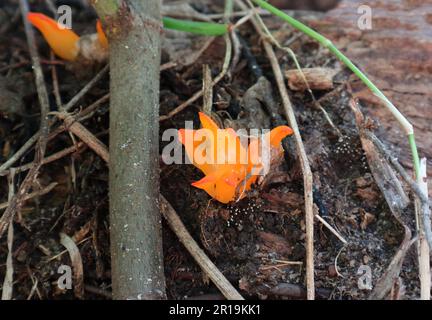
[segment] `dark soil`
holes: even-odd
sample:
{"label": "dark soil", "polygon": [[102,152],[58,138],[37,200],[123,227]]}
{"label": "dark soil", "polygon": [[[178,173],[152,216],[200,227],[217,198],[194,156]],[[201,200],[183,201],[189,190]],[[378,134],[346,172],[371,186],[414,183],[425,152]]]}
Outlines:
{"label": "dark soil", "polygon": [[[315,279],[318,299],[366,299],[371,292],[358,287],[360,266],[369,266],[372,272],[372,286],[383,274],[403,239],[403,229],[392,215],[374,180],[362,149],[353,113],[349,105],[350,96],[347,86],[351,76],[330,54],[308,39],[273,19],[265,21],[281,43],[297,37],[290,45],[303,67],[324,66],[339,70],[335,78],[335,88],[329,92],[315,91],[315,95],[341,133],[341,136],[331,127],[308,93],[290,92],[302,136],[314,176],[316,211],[348,241],[347,247],[320,223],[315,220]],[[203,175],[191,165],[166,165],[161,162],[161,192],[173,206],[192,235],[224,274],[246,298],[275,299],[304,298],[305,278],[305,229],[302,175],[295,151],[294,138],[287,138],[288,148],[286,159],[261,188],[257,188],[237,204],[224,205],[212,200],[206,193],[190,186]],[[14,253],[14,299],[74,299],[74,290],[59,290],[57,284],[58,266],[71,263],[59,240],[59,233],[63,232],[74,238],[79,247],[84,266],[85,299],[105,299],[110,290],[110,266],[108,204],[108,170],[106,164],[91,150],[84,148],[43,167],[33,191],[54,181],[59,183],[50,193],[27,201],[20,215],[15,218]],[[18,8],[14,1],[2,1],[0,9],[0,38],[0,160],[2,164],[33,135],[39,124],[39,107],[27,45]],[[219,298],[219,292],[196,264],[165,223],[163,233],[165,271],[168,297],[175,299],[204,297]],[[225,47],[223,39],[217,38],[192,65],[180,65],[161,72],[161,115],[166,114],[202,87],[202,64],[210,64],[214,78],[221,69]],[[243,95],[257,82],[243,54],[235,69],[214,88],[215,111],[222,121],[240,119],[247,124],[247,106],[242,104]],[[96,73],[95,69],[82,74],[59,60],[51,61],[47,44],[37,35],[40,54],[52,108],[56,111],[51,70],[53,66],[57,69],[62,100],[67,103]],[[406,299],[420,295],[415,250],[410,250],[401,274]],[[257,36],[249,26],[239,30],[273,88],[276,88],[270,66]],[[108,102],[97,109],[96,114],[81,123],[108,145]],[[200,100],[174,117],[161,123],[161,133],[168,128],[183,128],[185,120],[193,120],[197,128]],[[74,29],[80,34],[94,32],[95,15],[90,8],[74,7]],[[108,92],[108,75],[79,102],[79,107],[86,107]],[[62,133],[48,143],[47,156],[74,144],[69,133]],[[0,280],[5,278],[7,243],[4,237],[0,243]],[[279,50],[278,54],[283,70],[296,68],[290,58]],[[2,176],[0,186],[0,203],[6,202],[8,193],[7,177]],[[283,115],[279,92],[273,91],[274,109]],[[42,0],[32,6],[33,11],[50,13]],[[35,153],[31,150],[14,165],[30,163]],[[414,216],[410,207],[404,214],[404,220],[412,223]],[[18,172],[16,178],[17,186],[22,180],[26,172]],[[287,285],[293,285],[301,292],[295,296]],[[169,54],[164,51],[162,64],[169,61]]]}

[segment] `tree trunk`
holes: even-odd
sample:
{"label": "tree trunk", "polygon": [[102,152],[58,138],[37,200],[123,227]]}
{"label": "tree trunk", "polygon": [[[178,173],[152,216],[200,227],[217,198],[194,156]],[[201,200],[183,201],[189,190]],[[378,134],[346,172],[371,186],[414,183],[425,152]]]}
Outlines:
{"label": "tree trunk", "polygon": [[161,231],[161,219],[158,206],[159,190],[159,138],[159,86],[160,40],[161,25],[159,0],[115,0],[92,1],[101,19],[109,40],[110,50],[110,170],[109,174],[112,277],[113,299],[165,299],[165,285],[163,263]]}

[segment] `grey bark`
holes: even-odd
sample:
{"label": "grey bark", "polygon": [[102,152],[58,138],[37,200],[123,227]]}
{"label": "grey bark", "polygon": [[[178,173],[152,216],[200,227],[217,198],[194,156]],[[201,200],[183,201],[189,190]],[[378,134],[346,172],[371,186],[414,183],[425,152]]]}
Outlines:
{"label": "grey bark", "polygon": [[159,80],[161,20],[159,0],[106,0],[93,3],[101,19],[109,40],[110,50],[110,169],[109,179],[110,197],[110,221],[112,272],[113,299],[165,299],[165,289],[161,233],[161,219],[158,206],[159,190],[159,132]]}

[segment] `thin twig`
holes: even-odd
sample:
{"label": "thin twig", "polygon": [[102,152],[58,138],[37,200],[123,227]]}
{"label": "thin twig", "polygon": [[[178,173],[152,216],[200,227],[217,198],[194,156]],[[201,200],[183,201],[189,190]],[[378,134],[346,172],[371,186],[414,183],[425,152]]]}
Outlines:
{"label": "thin twig", "polygon": [[164,71],[177,66],[177,63],[173,61],[171,61],[166,63],[165,63],[161,65],[160,66],[160,71]]}
{"label": "thin twig", "polygon": [[[224,61],[222,69],[218,76],[212,81],[212,86],[215,86],[226,74],[229,68],[232,52],[232,44],[230,38],[227,33],[224,37],[226,45]],[[164,121],[169,119],[186,108],[191,104],[197,100],[203,95],[204,91],[202,88],[201,90],[197,92],[191,97],[186,101],[181,104],[171,111],[166,115],[160,116],[159,121]]]}
{"label": "thin twig", "polygon": [[347,240],[344,239],[333,227],[318,214],[315,214],[315,218],[318,220],[332,233],[345,245],[349,244],[348,243]]}
{"label": "thin twig", "polygon": [[211,114],[212,107],[213,103],[213,84],[212,80],[211,71],[209,65],[205,64],[204,66],[203,64],[203,112],[210,116]]}
{"label": "thin twig", "polygon": [[[28,194],[23,197],[23,200],[26,201],[35,197],[41,196],[46,194],[48,193],[58,185],[58,183],[57,182],[53,182],[46,187],[34,192]],[[0,203],[0,210],[8,207],[10,202]],[[13,170],[18,172],[18,170],[17,169]]]}
{"label": "thin twig", "polygon": [[[11,300],[13,295],[13,275],[14,271],[13,266],[13,242],[14,234],[13,221],[10,221],[8,229],[7,244],[8,252],[6,262],[6,271],[2,289],[2,295],[1,300]],[[8,177],[9,192],[8,197],[9,202],[13,198],[15,191],[15,171],[11,171]]]}
{"label": "thin twig", "polygon": [[58,15],[57,9],[55,5],[52,0],[45,0],[45,2],[48,8],[52,13],[55,18],[57,19]]}
{"label": "thin twig", "polygon": [[63,111],[67,111],[74,107],[77,102],[98,82],[108,71],[109,69],[109,65],[106,65],[104,68],[99,71],[97,75],[84,86],[70,101],[59,110]]}
{"label": "thin twig", "polygon": [[[416,219],[418,220],[417,227],[419,234],[419,239],[417,243],[418,257],[419,267],[420,289],[420,300],[430,300],[431,296],[431,278],[430,255],[430,249],[426,238],[425,237],[424,225],[421,223],[421,219]],[[427,174],[426,162],[426,158],[422,158],[420,161],[420,175],[417,180],[419,186],[425,195],[428,195]],[[415,205],[417,215],[420,217],[424,216],[423,207],[421,203],[417,197]]]}
{"label": "thin twig", "polygon": [[99,288],[94,286],[88,285],[84,285],[84,288],[87,292],[102,296],[103,297],[108,299],[112,299],[112,294],[110,291]]}
{"label": "thin twig", "polygon": [[77,116],[75,118],[79,121],[81,122],[82,121],[93,115],[94,111],[102,104],[108,101],[111,94],[107,93],[89,106],[83,110],[79,112]]}
{"label": "thin twig", "polygon": [[[66,253],[68,253],[68,250],[66,249],[57,254],[48,258],[45,262],[48,263],[51,261],[55,260],[59,258],[65,254]],[[90,236],[83,239],[77,243],[76,244],[77,246],[89,240],[91,240],[91,236]],[[43,252],[48,255],[50,254],[49,252],[47,253]]]}
{"label": "thin twig", "polygon": [[75,120],[75,118],[69,114],[65,112],[54,113],[58,117],[63,120],[68,130],[80,138],[84,142],[101,157],[104,161],[108,162],[108,150],[106,146],[98,139],[84,126]]}
{"label": "thin twig", "polygon": [[31,300],[35,292],[38,292],[37,288],[38,284],[38,282],[39,282],[37,278],[35,280],[35,278],[32,274],[31,277],[32,282],[33,280],[33,285],[31,289],[29,294],[28,295],[26,300]]}
{"label": "thin twig", "polygon": [[23,146],[4,163],[0,166],[0,175],[6,175],[5,171],[7,170],[17,161],[37,142],[40,136],[41,131],[37,131],[30,139],[29,138]]}
{"label": "thin twig", "polygon": [[[306,236],[306,273],[307,299],[312,300],[315,298],[314,270],[314,246],[313,241],[314,237],[313,232],[314,227],[313,196],[313,178],[309,163],[304,147],[297,123],[295,115],[284,81],[284,77],[274,51],[270,43],[266,40],[266,36],[255,16],[251,21],[263,40],[263,45],[271,65],[282,100],[286,116],[290,125],[293,130],[303,174],[304,184],[305,210]],[[236,2],[244,9],[248,8],[241,1]]]}
{"label": "thin twig", "polygon": [[[60,92],[58,78],[57,70],[56,65],[53,64],[51,67],[51,71],[53,87],[53,90],[56,102],[58,109],[61,109],[63,105]],[[54,59],[54,54],[51,50],[50,57],[52,59]]]}
{"label": "thin twig", "polygon": [[294,111],[285,86],[283,75],[276,56],[272,47],[267,41],[263,42],[264,47],[271,64],[282,99],[286,115],[290,125],[293,130],[303,174],[304,184],[305,210],[306,236],[306,272],[307,294],[307,299],[313,300],[315,296],[314,275],[314,256],[313,231],[314,227],[313,196],[313,179],[311,170],[296,120]]}
{"label": "thin twig", "polygon": [[229,77],[231,77],[233,72],[235,71],[240,60],[241,52],[241,45],[236,29],[235,31],[234,29],[230,31],[230,35],[232,40],[233,46],[233,56],[231,66],[230,65]]}
{"label": "thin twig", "polygon": [[[231,75],[233,71],[237,65],[240,57],[241,52],[241,48],[239,40],[236,34],[236,32],[233,27],[230,31],[230,36],[232,41],[233,49],[233,55],[229,72],[228,73],[228,77],[231,77]],[[233,0],[225,0],[225,4],[223,22],[229,24],[230,22],[233,11],[234,5]]]}
{"label": "thin twig", "polygon": [[243,298],[225,277],[210,260],[201,248],[197,244],[191,236],[178,216],[167,200],[160,194],[160,208],[162,214],[167,221],[171,228],[176,234],[181,242],[199,265],[202,269],[219,289],[224,296],[229,300],[243,300]]}
{"label": "thin twig", "polygon": [[27,174],[16,195],[11,199],[10,204],[0,219],[0,237],[2,236],[17,211],[19,211],[23,203],[22,199],[27,193],[37,176],[46,150],[47,138],[49,131],[49,123],[48,119],[49,107],[49,102],[48,95],[38,54],[33,30],[26,18],[29,11],[27,0],[20,0],[20,7],[30,53],[32,60],[36,86],[41,110],[40,129],[40,134],[36,148],[34,164]]}

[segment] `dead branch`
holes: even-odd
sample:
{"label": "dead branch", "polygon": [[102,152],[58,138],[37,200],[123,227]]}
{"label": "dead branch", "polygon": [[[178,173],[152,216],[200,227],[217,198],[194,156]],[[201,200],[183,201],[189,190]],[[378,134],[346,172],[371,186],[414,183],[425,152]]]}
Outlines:
{"label": "dead branch", "polygon": [[370,132],[366,135],[368,131],[365,127],[365,120],[363,115],[355,102],[351,101],[350,105],[355,115],[356,123],[360,136],[362,146],[367,158],[370,169],[377,185],[383,194],[385,199],[393,215],[399,218],[409,203],[409,199],[404,190],[402,184],[394,171],[386,161],[382,161],[382,158],[374,144],[368,138],[373,134]]}
{"label": "dead branch", "polygon": [[213,84],[212,80],[211,71],[209,65],[205,64],[204,66],[203,64],[203,112],[207,114],[207,115],[211,115],[211,113],[213,102]]}

